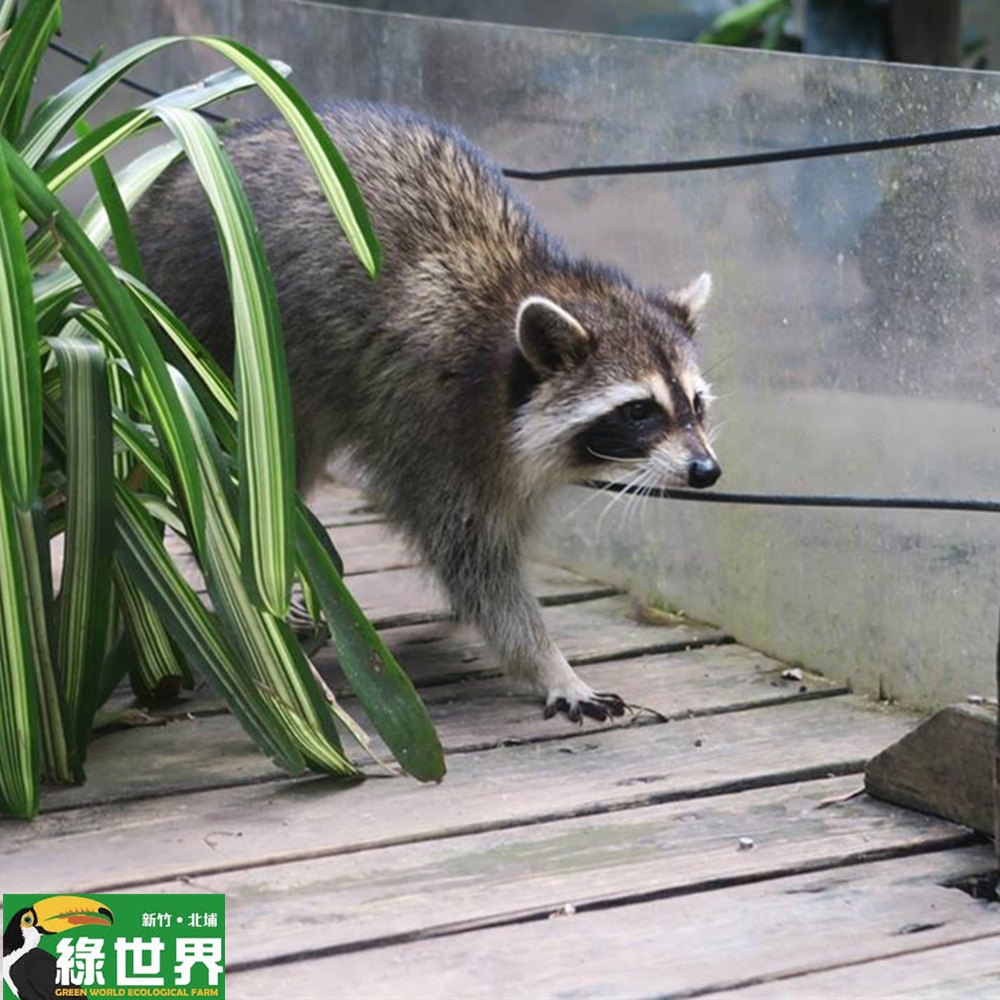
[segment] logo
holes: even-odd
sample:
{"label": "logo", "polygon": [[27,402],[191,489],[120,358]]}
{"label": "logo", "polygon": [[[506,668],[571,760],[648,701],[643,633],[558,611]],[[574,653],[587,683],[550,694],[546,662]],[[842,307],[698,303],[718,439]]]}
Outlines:
{"label": "logo", "polygon": [[192,997],[224,998],[224,895],[218,894],[103,894],[97,896],[3,894],[3,1000],[43,997]]}

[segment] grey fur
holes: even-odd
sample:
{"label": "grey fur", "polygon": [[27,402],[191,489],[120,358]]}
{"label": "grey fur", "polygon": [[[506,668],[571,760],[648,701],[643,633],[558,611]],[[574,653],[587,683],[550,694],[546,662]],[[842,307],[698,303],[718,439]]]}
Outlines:
{"label": "grey fur", "polygon": [[[598,457],[602,441],[664,484],[684,482],[697,462],[718,474],[694,397],[699,378],[691,344],[696,312],[708,294],[705,280],[688,294],[641,293],[619,272],[571,257],[536,222],[485,157],[455,132],[409,113],[380,106],[347,103],[329,106],[320,115],[362,190],[384,252],[383,274],[371,283],[349,248],[295,142],[280,119],[242,125],[224,137],[254,208],[276,285],[285,332],[296,431],[300,490],[309,491],[333,452],[346,452],[365,469],[372,496],[439,575],[458,616],[476,623],[512,674],[523,677],[546,698],[547,711],[603,719],[624,709],[618,697],[597,695],[576,676],[551,640],[522,576],[522,545],[545,499],[561,484],[623,468]],[[233,335],[225,272],[206,202],[191,168],[179,164],[138,205],[133,218],[150,283],[230,370]],[[622,414],[622,399],[658,375],[655,418],[640,422]]]}

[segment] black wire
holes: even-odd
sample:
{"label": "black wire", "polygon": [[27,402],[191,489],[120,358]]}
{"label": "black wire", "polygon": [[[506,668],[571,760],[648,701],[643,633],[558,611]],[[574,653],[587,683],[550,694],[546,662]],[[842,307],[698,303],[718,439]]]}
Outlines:
{"label": "black wire", "polygon": [[[49,47],[59,54],[84,67],[92,66],[92,60],[87,58],[72,50],[54,41],[49,41]],[[121,77],[117,82],[146,96],[156,98],[163,97],[162,93],[132,80],[127,77]]]}
{"label": "black wire", "polygon": [[550,170],[537,170],[503,169],[504,175],[509,178],[539,182],[582,177],[632,175],[702,171],[878,151],[891,149],[1000,136],[1000,125],[986,125],[851,142],[792,148],[718,157],[683,160],[559,168]]}
{"label": "black wire", "polygon": [[[85,67],[90,67],[93,61],[54,41],[50,40],[48,44],[52,50],[78,64]],[[150,88],[131,79],[123,76],[118,79],[118,83],[145,96],[157,99],[163,96],[163,92]],[[218,123],[226,123],[228,119],[205,109],[195,109],[205,118]]]}
{"label": "black wire", "polygon": [[593,481],[583,484],[591,489],[677,500],[728,504],[844,508],[929,510],[982,512],[1000,512],[1000,501],[917,497],[897,497],[838,495],[814,495],[705,492],[683,489],[634,487],[623,484]]}

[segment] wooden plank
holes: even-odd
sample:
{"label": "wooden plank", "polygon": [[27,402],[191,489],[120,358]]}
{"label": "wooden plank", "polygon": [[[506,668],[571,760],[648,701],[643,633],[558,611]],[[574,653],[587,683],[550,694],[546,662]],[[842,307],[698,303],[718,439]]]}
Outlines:
{"label": "wooden plank", "polygon": [[[234,718],[224,712],[216,715],[173,716],[165,726],[132,728],[109,733],[91,743],[88,756],[88,782],[81,786],[50,788],[43,797],[43,809],[55,808],[255,780],[272,780],[282,773],[267,759],[257,752]],[[670,710],[670,718],[801,700],[800,683],[776,681],[766,658],[740,647],[722,646],[699,651],[581,667],[582,677],[601,685],[613,675],[617,684],[633,674],[636,682],[627,686],[637,702]],[[438,697],[427,705],[444,747],[453,754],[532,740],[595,734],[632,721],[633,715],[612,724],[572,723],[563,718],[544,719],[538,698],[527,695],[504,695],[501,681],[485,682],[486,695],[477,694],[481,684],[470,685],[467,693],[458,687],[434,689]],[[371,734],[373,730],[355,700],[345,698],[345,706]],[[357,746],[349,755],[358,764],[370,762]],[[383,743],[374,737],[376,752],[385,753]],[[136,761],[146,762],[137,770]]]}
{"label": "wooden plank", "polygon": [[1000,930],[995,934],[960,943],[926,948],[847,966],[838,965],[828,970],[734,990],[712,993],[713,1000],[803,1000],[842,1000],[846,997],[863,997],[867,1000],[994,1000],[1000,995]]}
{"label": "wooden plank", "polygon": [[[331,536],[344,562],[344,576],[415,566],[416,560],[398,536],[382,522],[363,522],[336,526],[331,529]],[[199,592],[205,591],[203,577],[186,541],[169,530],[166,535],[166,545],[186,580]]]}
{"label": "wooden plank", "polygon": [[397,533],[393,532],[385,523],[376,522],[335,526],[331,529],[330,536],[343,561],[345,576],[413,566],[419,562]]}
{"label": "wooden plank", "polygon": [[[353,596],[375,626],[381,629],[444,620],[450,617],[449,605],[433,577],[426,569],[416,566],[398,568],[350,576],[349,585]],[[531,564],[528,568],[528,578],[534,593],[543,604],[552,605],[617,594],[618,588],[587,580],[565,570],[540,564]],[[205,592],[204,582],[197,564],[183,542],[175,536],[168,540],[168,546],[183,575],[200,594]]]}
{"label": "wooden plank", "polygon": [[997,728],[997,710],[983,705],[959,704],[943,708],[924,721],[913,731],[872,759],[866,769],[866,789],[874,796],[947,818],[989,835],[994,833],[993,769]]}
{"label": "wooden plank", "polygon": [[[420,567],[410,567],[373,574],[364,574],[351,578],[350,587],[353,595],[374,625],[380,629],[450,618],[448,602],[427,570]],[[567,603],[589,597],[606,596],[619,592],[617,588],[587,580],[569,571],[540,564],[531,564],[527,571],[532,591],[543,604]]]}
{"label": "wooden plank", "polygon": [[[656,652],[675,651],[699,645],[726,642],[730,637],[724,630],[679,616],[649,617],[631,598],[617,595],[543,608],[543,616],[555,642],[573,665]],[[382,636],[418,686],[451,682],[456,675],[499,674],[500,667],[473,630],[452,623],[438,622],[382,630]],[[332,648],[317,656],[317,665],[324,669],[324,657],[333,657]]]}
{"label": "wooden plank", "polygon": [[[853,862],[880,854],[958,845],[969,834],[948,822],[908,814],[865,797],[842,800],[861,787],[857,776],[820,781],[533,825],[516,831],[499,831],[226,873],[191,881],[169,881],[142,888],[151,892],[217,891],[227,894],[227,964],[257,962],[313,950],[354,948],[380,940],[425,936],[437,926],[503,921],[532,910],[550,912],[568,904],[580,909],[631,897],[695,891],[717,883],[779,877]],[[740,837],[753,837],[754,849],[738,850]]]}
{"label": "wooden plank", "polygon": [[367,523],[384,520],[384,516],[364,496],[360,490],[328,481],[316,490],[307,500],[307,504],[318,519],[328,527],[352,524]]}
{"label": "wooden plank", "polygon": [[[797,672],[793,678],[785,676],[784,664],[740,645],[729,644],[669,654],[660,654],[582,665],[577,671],[595,690],[619,692],[632,709],[624,716],[605,723],[604,727],[628,726],[704,714],[735,711],[809,697],[831,697],[847,693],[847,688],[814,675]],[[557,738],[581,733],[581,726],[561,716],[544,720],[538,695],[516,688],[509,679],[490,675],[473,676],[423,689],[423,699],[447,752],[464,752],[508,743]],[[226,711],[225,702],[204,686],[189,696],[150,715],[171,719]],[[352,696],[340,671],[323,671],[347,710],[371,733],[372,727]]]}
{"label": "wooden plank", "polygon": [[[624,717],[604,723],[605,729],[771,705],[804,698],[842,695],[848,690],[819,677],[804,675],[802,680],[783,678],[784,664],[740,645],[726,645],[670,654],[656,654],[638,658],[579,666],[580,676],[596,690],[618,692],[632,708]],[[543,719],[536,694],[512,692],[508,680],[499,677],[466,680],[424,689],[424,700],[447,752],[463,752],[514,743],[554,739],[581,734],[581,726],[563,717]]]}
{"label": "wooden plank", "polygon": [[[640,655],[725,643],[731,639],[723,630],[677,617],[667,620],[675,624],[647,623],[631,600],[621,595],[546,608],[542,612],[554,640],[575,665],[598,661],[630,659]],[[383,630],[382,636],[418,688],[448,685],[477,678],[502,676],[501,666],[473,630],[447,621]],[[175,701],[153,714],[168,718],[201,713],[225,711],[225,702],[203,683],[191,692],[181,692]],[[349,694],[349,687],[337,662],[335,649],[329,644],[314,655],[314,663],[337,696]],[[108,710],[123,709],[135,703],[128,685],[122,686],[108,702]],[[812,690],[823,683],[814,675],[805,675],[806,684]],[[775,665],[772,680],[781,680],[778,661],[766,661]]]}
{"label": "wooden plank", "polygon": [[[187,741],[171,747],[175,765],[149,783],[141,772],[155,764],[157,730],[142,733],[150,739],[140,755],[106,739],[92,744],[89,785],[45,794],[46,808],[62,807],[29,823],[0,824],[0,853],[4,858],[4,883],[10,892],[37,885],[40,878],[67,891],[127,885],[134,881],[206,874],[249,864],[274,863],[419,839],[432,839],[489,829],[516,828],[538,822],[861,770],[862,761],[912,726],[912,718],[899,712],[872,712],[852,698],[836,698],[685,720],[627,730],[592,730],[575,739],[513,746],[449,757],[449,773],[439,786],[424,786],[405,778],[378,779],[353,788],[325,778],[268,781],[176,796],[128,799],[171,786],[191,790],[205,784],[279,777],[242,739],[229,718],[200,720],[196,727],[219,726],[230,744]],[[74,809],[102,799],[111,804]]]}
{"label": "wooden plank", "polygon": [[733,983],[828,964],[832,954],[841,962],[856,962],[982,935],[995,948],[997,915],[960,893],[937,885],[939,879],[989,863],[991,853],[984,846],[872,863],[645,902],[547,919],[544,913],[528,912],[519,923],[447,936],[228,973],[233,991],[246,998],[281,995],[308,998],[329,996],[329,984],[336,983],[337,995],[371,998],[409,996],[510,997],[685,997],[721,989]]}

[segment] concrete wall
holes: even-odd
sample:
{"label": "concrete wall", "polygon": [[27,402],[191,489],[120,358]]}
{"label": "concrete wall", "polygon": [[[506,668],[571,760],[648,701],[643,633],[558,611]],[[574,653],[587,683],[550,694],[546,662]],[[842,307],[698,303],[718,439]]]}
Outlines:
{"label": "concrete wall", "polygon": [[[1000,482],[1000,323],[1000,201],[995,166],[999,139],[721,172],[521,185],[545,222],[574,248],[621,265],[643,282],[677,287],[707,268],[717,280],[701,350],[718,394],[719,449],[726,489],[996,496]],[[110,51],[152,33],[208,31],[227,33],[295,66],[295,81],[313,101],[342,96],[385,99],[422,108],[462,127],[506,165],[526,167],[713,155],[804,143],[828,142],[1000,121],[1000,79],[993,75],[700,48],[680,44],[379,15],[315,4],[261,0],[95,0],[68,6],[63,40],[86,51],[105,41]],[[873,690],[924,706],[990,689],[996,640],[1000,517],[979,515],[713,507],[656,501],[614,501],[570,491],[554,514],[542,543],[555,558],[732,629],[741,640]],[[161,86],[178,84],[218,65],[201,50],[177,50],[138,75]]]}

